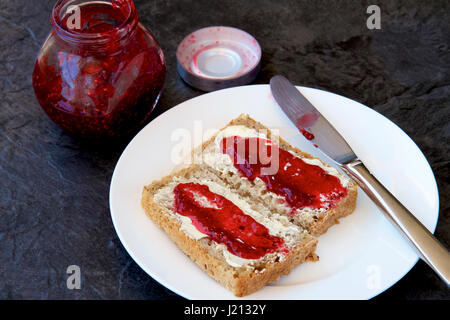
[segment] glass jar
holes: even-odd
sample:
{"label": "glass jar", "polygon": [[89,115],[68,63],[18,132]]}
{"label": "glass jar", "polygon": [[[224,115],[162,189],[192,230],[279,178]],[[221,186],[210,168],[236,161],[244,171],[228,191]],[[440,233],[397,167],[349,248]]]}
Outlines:
{"label": "glass jar", "polygon": [[88,138],[100,138],[124,135],[143,124],[149,116],[157,102],[163,88],[166,70],[164,56],[158,43],[151,33],[138,21],[138,15],[132,0],[90,1],[59,0],[53,8],[51,19],[53,28],[38,54],[33,74],[33,87],[38,100],[46,114],[60,127],[71,135]]}

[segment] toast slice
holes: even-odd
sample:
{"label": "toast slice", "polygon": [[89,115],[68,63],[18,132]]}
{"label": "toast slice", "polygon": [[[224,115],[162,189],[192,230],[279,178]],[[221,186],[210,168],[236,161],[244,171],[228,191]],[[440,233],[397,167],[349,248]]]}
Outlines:
{"label": "toast slice", "polygon": [[[239,297],[253,293],[267,284],[278,280],[282,275],[286,275],[298,265],[307,260],[315,257],[314,253],[317,243],[317,239],[309,234],[302,228],[291,223],[287,217],[271,211],[269,207],[264,207],[250,196],[241,195],[230,189],[229,185],[208,166],[193,164],[145,187],[142,196],[142,206],[147,214],[160,228],[164,230],[180,249],[196,263],[205,272]],[[223,243],[217,242],[194,226],[193,219],[182,215],[177,210],[175,190],[178,186],[192,184],[206,186],[219,199],[225,198],[240,209],[246,216],[250,216],[257,224],[266,227],[271,237],[275,237],[283,242],[283,249],[273,251],[256,258],[249,259],[230,252],[229,248]],[[216,204],[204,205],[209,208]]]}
{"label": "toast slice", "polygon": [[[233,120],[215,135],[193,151],[191,161],[205,164],[226,182],[235,191],[243,196],[251,196],[260,204],[259,208],[270,208],[272,212],[277,212],[286,216],[295,224],[307,230],[311,235],[319,235],[324,233],[332,226],[339,223],[339,219],[351,214],[354,210],[356,205],[357,191],[356,183],[351,180],[334,168],[314,157],[294,147],[260,123],[254,120],[247,115],[243,114]],[[337,177],[345,190],[345,196],[339,198],[326,208],[312,208],[306,207],[294,210],[283,196],[270,191],[262,180],[257,178],[252,181],[248,179],[236,169],[230,157],[222,152],[220,143],[221,139],[230,135],[257,137],[274,141],[281,149],[289,152],[308,164],[320,167],[326,174]]]}

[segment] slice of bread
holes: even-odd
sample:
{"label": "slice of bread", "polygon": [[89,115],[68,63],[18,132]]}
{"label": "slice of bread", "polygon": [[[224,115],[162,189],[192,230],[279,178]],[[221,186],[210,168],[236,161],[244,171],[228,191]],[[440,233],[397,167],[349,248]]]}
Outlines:
{"label": "slice of bread", "polygon": [[[142,196],[142,205],[146,213],[159,227],[163,229],[184,253],[188,256],[202,269],[213,278],[233,292],[238,297],[244,296],[254,292],[267,284],[278,280],[280,276],[289,274],[291,270],[306,260],[315,258],[314,253],[318,240],[301,228],[293,224],[283,215],[272,212],[267,207],[263,207],[250,197],[238,195],[235,191],[230,191],[228,184],[206,166],[193,164],[145,187]],[[211,191],[222,196],[231,201],[244,212],[269,229],[271,234],[283,239],[288,251],[269,253],[258,259],[244,259],[230,253],[225,245],[214,242],[210,238],[196,230],[189,218],[176,213],[174,209],[174,194],[173,190],[176,185],[191,182],[208,186]]]}
{"label": "slice of bread", "polygon": [[[266,207],[273,212],[277,212],[285,215],[295,224],[304,228],[313,235],[319,235],[324,233],[332,226],[339,223],[339,219],[352,213],[356,207],[357,189],[356,183],[349,179],[334,168],[324,163],[320,160],[294,147],[260,123],[252,119],[248,115],[242,114],[223,128],[219,132],[193,151],[191,161],[205,164],[225,181],[234,190],[244,196],[250,196],[257,199],[260,209]],[[283,149],[297,156],[307,163],[319,166],[329,174],[337,177],[343,186],[347,188],[347,194],[330,208],[313,209],[303,208],[292,215],[292,209],[281,196],[269,191],[263,181],[258,178],[251,181],[238,172],[228,155],[222,153],[218,142],[228,134],[247,135],[250,130],[252,135],[275,141]]]}

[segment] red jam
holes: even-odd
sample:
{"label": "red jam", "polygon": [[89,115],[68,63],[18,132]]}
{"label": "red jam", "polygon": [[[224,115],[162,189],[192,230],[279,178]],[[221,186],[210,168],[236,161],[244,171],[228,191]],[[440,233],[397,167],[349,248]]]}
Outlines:
{"label": "red jam", "polygon": [[[301,209],[307,207],[315,209],[333,207],[336,201],[344,197],[347,193],[347,189],[342,186],[338,178],[329,174],[319,166],[308,164],[298,157],[280,148],[274,143],[269,140],[257,138],[244,138],[237,136],[233,136],[222,139],[222,152],[229,155],[232,160],[234,165],[239,171],[243,175],[252,181],[256,178],[260,178],[266,185],[268,190],[283,197],[292,209],[292,214],[297,209]],[[263,174],[261,169],[273,166],[275,160],[278,160],[278,170],[273,174]],[[268,158],[269,161],[261,161],[262,158]],[[263,145],[266,150],[261,151]]]}
{"label": "red jam", "polygon": [[217,243],[225,244],[229,252],[239,257],[246,259],[258,259],[269,253],[278,251],[286,253],[287,249],[282,238],[270,235],[268,229],[248,215],[243,213],[243,211],[232,202],[220,195],[214,193],[210,191],[208,186],[195,183],[181,183],[174,188],[175,202],[174,209],[178,214],[189,217],[197,230],[204,234]]}
{"label": "red jam", "polygon": [[300,131],[306,139],[311,140],[312,140],[316,137],[313,134],[304,129],[300,129]]}
{"label": "red jam", "polygon": [[303,128],[312,127],[318,119],[320,116],[319,112],[313,111],[310,113],[308,113],[304,114],[297,119],[296,124],[298,128]]}
{"label": "red jam", "polygon": [[163,87],[166,69],[163,54],[156,40],[138,21],[137,13],[131,0],[93,1],[87,1],[79,5],[80,11],[80,25],[75,25],[72,12],[67,10],[69,0],[60,0],[54,7],[52,17],[53,29],[39,52],[33,74],[33,85],[38,101],[48,116],[65,131],[75,136],[94,138],[110,137],[124,135],[143,124],[155,106]]}
{"label": "red jam", "polygon": [[311,140],[315,138],[313,134],[305,129],[305,128],[312,127],[320,116],[319,112],[313,111],[309,113],[304,114],[297,119],[296,123],[297,127],[306,139]]}

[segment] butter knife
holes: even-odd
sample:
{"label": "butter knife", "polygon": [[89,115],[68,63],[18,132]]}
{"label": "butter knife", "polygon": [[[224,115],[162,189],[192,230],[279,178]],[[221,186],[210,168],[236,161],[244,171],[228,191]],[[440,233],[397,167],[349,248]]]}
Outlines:
{"label": "butter knife", "polygon": [[278,104],[287,116],[307,139],[343,169],[373,201],[387,217],[402,233],[410,243],[417,251],[419,255],[437,274],[450,287],[450,254],[447,250],[419,220],[405,207],[375,178],[358,158],[345,140],[339,133],[315,107],[283,76],[278,75],[271,78],[270,83],[271,92]]}

